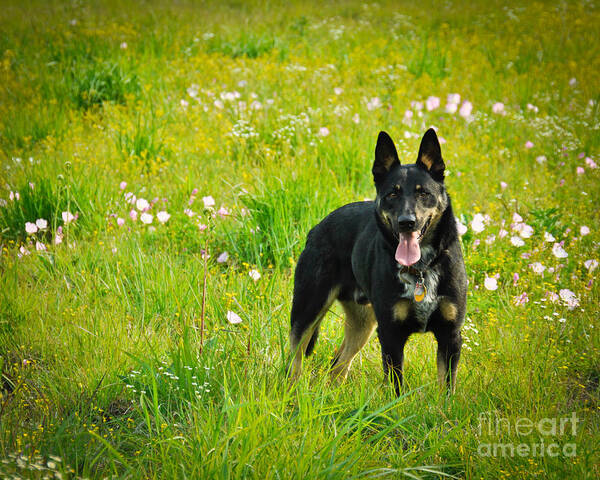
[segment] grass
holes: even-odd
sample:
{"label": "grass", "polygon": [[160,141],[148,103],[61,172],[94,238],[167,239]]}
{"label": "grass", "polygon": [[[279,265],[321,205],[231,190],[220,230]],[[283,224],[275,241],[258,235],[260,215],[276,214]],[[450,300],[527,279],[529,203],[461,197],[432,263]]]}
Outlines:
{"label": "grass", "polygon": [[[598,198],[600,67],[596,48],[600,11],[590,3],[455,2],[451,4],[289,2],[285,3],[235,2],[206,4],[153,2],[75,4],[9,1],[4,7],[0,28],[0,476],[19,478],[517,478],[598,478],[600,391],[597,262],[599,237]],[[284,378],[294,266],[309,229],[335,207],[374,196],[370,172],[376,135],[384,128],[394,137],[402,162],[413,163],[421,134],[432,124],[437,128],[448,170],[447,182],[456,215],[468,227],[462,238],[469,280],[468,310],[457,393],[448,399],[435,386],[435,345],[431,335],[412,336],[406,348],[406,390],[398,399],[382,377],[378,341],[373,338],[357,358],[344,385],[330,384],[326,369],[342,335],[342,311],[337,305],[327,314],[318,343],[298,384],[290,389]],[[31,234],[25,230],[41,218],[48,227]],[[458,93],[456,112],[445,106]],[[242,321],[230,324],[231,311]],[[494,277],[498,290],[486,289]]]}

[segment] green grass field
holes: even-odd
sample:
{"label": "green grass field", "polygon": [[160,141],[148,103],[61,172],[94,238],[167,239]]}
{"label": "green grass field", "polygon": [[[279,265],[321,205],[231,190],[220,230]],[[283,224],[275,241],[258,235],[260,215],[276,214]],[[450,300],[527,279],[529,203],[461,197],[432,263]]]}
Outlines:
{"label": "green grass field", "polygon": [[[0,478],[252,478],[299,479],[402,478],[598,478],[600,474],[600,343],[598,315],[600,112],[600,7],[594,2],[382,2],[138,2],[16,2],[3,2],[0,28]],[[390,132],[403,162],[414,163],[421,135],[432,125],[440,135],[454,209],[465,229],[462,240],[469,280],[468,309],[456,395],[441,395],[435,381],[435,341],[431,335],[413,336],[406,347],[406,392],[398,399],[382,375],[379,345],[374,337],[357,358],[345,384],[332,384],[327,377],[328,364],[342,337],[341,307],[335,306],[326,317],[314,355],[307,360],[301,381],[291,389],[284,379],[294,267],[309,229],[331,210],[346,203],[374,197],[371,168],[378,131]]]}

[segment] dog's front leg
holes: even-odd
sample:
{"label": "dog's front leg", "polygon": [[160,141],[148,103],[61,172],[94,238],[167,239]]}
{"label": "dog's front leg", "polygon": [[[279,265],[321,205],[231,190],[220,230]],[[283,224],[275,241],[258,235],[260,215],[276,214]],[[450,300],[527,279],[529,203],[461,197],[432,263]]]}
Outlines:
{"label": "dog's front leg", "polygon": [[398,328],[394,328],[394,324],[383,324],[380,322],[378,329],[378,336],[382,351],[383,370],[386,378],[390,378],[395,388],[396,395],[399,396],[403,382],[403,371],[404,349],[408,336]]}
{"label": "dog's front leg", "polygon": [[460,330],[456,331],[440,332],[433,331],[438,343],[437,358],[438,380],[441,386],[447,386],[449,393],[454,393],[456,384],[456,378],[458,363],[460,359],[460,355],[462,343],[462,339]]}

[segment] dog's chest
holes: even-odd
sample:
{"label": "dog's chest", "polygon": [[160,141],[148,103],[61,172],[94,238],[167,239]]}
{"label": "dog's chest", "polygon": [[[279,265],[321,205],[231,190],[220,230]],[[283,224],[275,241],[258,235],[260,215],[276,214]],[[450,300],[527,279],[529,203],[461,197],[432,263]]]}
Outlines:
{"label": "dog's chest", "polygon": [[418,278],[416,275],[398,270],[397,277],[403,287],[403,292],[400,294],[400,298],[409,300],[411,306],[410,311],[412,320],[417,322],[420,326],[422,331],[425,331],[427,324],[429,318],[438,305],[437,289],[439,281],[439,273],[434,269],[428,269],[423,272],[424,285],[426,289],[426,294],[422,301],[418,302],[415,299],[415,289]]}

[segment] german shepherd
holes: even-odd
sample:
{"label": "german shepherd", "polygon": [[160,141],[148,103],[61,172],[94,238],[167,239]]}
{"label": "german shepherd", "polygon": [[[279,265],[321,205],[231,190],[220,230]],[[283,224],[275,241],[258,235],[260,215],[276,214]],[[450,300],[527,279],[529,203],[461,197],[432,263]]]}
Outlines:
{"label": "german shepherd", "polygon": [[332,212],[309,232],[305,247],[296,265],[291,320],[290,344],[293,358],[289,373],[294,380],[300,375],[303,353],[307,356],[313,351],[322,319],[335,299],[339,301],[345,313],[345,334],[343,342],[332,362],[332,376],[345,379],[352,361],[376,328],[381,347],[384,373],[391,378],[398,396],[402,385],[403,351],[408,337],[415,332],[433,332],[438,344],[437,355],[438,381],[452,392],[455,388],[457,367],[462,343],[461,330],[465,318],[467,279],[455,218],[444,184],[445,167],[437,135],[432,128],[423,135],[415,164],[401,165],[393,141],[386,132],[379,132],[372,171],[377,194],[375,200],[348,204]]}

